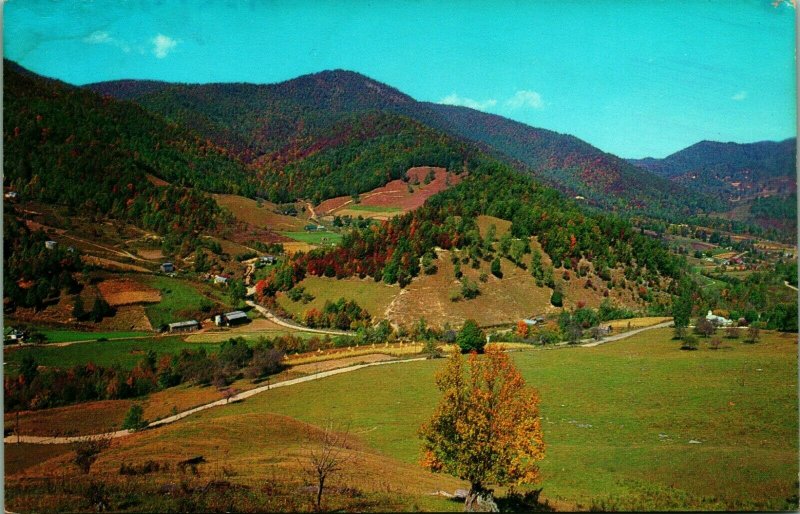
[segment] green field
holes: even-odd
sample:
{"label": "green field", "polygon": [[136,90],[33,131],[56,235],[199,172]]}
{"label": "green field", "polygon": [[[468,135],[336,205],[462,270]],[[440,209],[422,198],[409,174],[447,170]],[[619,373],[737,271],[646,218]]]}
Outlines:
{"label": "green field", "polygon": [[328,244],[332,243],[337,244],[341,241],[342,235],[338,233],[327,231],[318,232],[296,231],[285,231],[280,234],[298,241],[316,245],[323,244]]}
{"label": "green field", "polygon": [[225,289],[215,289],[209,285],[193,283],[185,280],[163,276],[152,276],[147,279],[147,284],[161,291],[162,299],[159,303],[148,305],[146,309],[146,313],[153,327],[159,327],[166,324],[191,319],[203,314],[203,304],[208,302],[221,304],[228,308],[228,300]]}
{"label": "green field", "polygon": [[115,339],[137,337],[153,335],[151,332],[137,331],[91,332],[68,330],[39,329],[38,331],[46,337],[46,342],[65,342],[78,341],[103,338],[110,339]]}
{"label": "green field", "polygon": [[324,337],[324,335],[308,332],[289,330],[291,329],[262,329],[251,331],[243,329],[235,332],[210,332],[191,334],[186,336],[186,341],[190,343],[220,343],[232,338],[243,338],[250,344],[256,343],[260,337],[272,338],[289,335],[306,340],[315,337]]}
{"label": "green field", "polygon": [[322,277],[310,276],[299,283],[299,287],[304,287],[306,292],[311,294],[316,298],[307,304],[290,300],[283,292],[276,297],[280,306],[293,315],[301,319],[306,311],[312,308],[322,310],[326,301],[334,302],[343,297],[349,300],[355,300],[358,305],[367,310],[374,319],[382,319],[387,307],[400,290],[395,284],[391,286],[369,279],[364,280],[356,278],[338,279]]}
{"label": "green field", "polygon": [[90,362],[102,366],[110,366],[117,363],[125,369],[131,369],[142,359],[145,352],[153,349],[157,354],[168,353],[179,353],[183,348],[198,349],[203,347],[210,352],[216,351],[221,343],[186,343],[179,337],[165,337],[149,339],[77,343],[73,345],[58,347],[51,346],[27,347],[6,350],[3,355],[7,364],[6,373],[15,373],[23,357],[29,354],[33,355],[39,365],[64,368]]}
{"label": "green field", "polygon": [[[786,499],[797,493],[798,451],[797,347],[795,334],[766,334],[758,345],[726,341],[723,349],[712,351],[704,344],[695,352],[680,351],[669,330],[657,330],[600,347],[514,353],[514,359],[530,384],[539,389],[547,454],[542,466],[544,497],[570,502],[578,507],[633,510],[789,510],[797,508]],[[322,426],[328,418],[347,425],[379,451],[411,464],[419,459],[418,427],[430,415],[437,398],[432,375],[445,361],[425,361],[372,368],[261,394],[240,404],[208,413],[216,422],[267,410]]]}

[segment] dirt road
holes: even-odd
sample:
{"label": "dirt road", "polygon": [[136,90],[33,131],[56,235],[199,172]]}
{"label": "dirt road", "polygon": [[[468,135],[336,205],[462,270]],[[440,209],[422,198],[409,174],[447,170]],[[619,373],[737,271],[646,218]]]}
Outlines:
{"label": "dirt road", "polygon": [[[369,367],[427,360],[427,356],[409,359],[372,362],[335,369],[263,386],[245,391],[233,396],[229,399],[223,399],[193,408],[148,424],[145,430],[169,424],[201,411],[245,399],[265,391],[320,379]],[[66,444],[101,438],[117,438],[129,435],[133,432],[128,429],[112,432],[84,436],[58,437],[11,435],[4,438],[4,444],[26,443],[35,444]]]}
{"label": "dirt road", "polygon": [[246,303],[257,310],[267,319],[278,325],[294,330],[306,332],[333,335],[347,335],[352,336],[356,334],[352,332],[328,329],[316,329],[305,327],[301,325],[290,322],[279,317],[264,307],[252,301],[248,300]]}

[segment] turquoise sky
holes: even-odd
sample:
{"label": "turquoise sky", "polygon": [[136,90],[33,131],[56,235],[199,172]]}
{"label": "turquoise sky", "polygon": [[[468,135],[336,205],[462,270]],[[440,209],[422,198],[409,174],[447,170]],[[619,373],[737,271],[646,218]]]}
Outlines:
{"label": "turquoise sky", "polygon": [[275,82],[326,69],[342,68],[357,71],[393,86],[419,100],[465,105],[541,127],[575,135],[603,149],[624,157],[664,156],[703,139],[744,142],[791,137],[796,134],[794,8],[786,1],[774,6],[772,0],[601,1],[467,1],[244,1],[6,0],[4,11],[4,52],[7,57],[38,73],[76,84],[123,78],[142,78],[189,82]]}

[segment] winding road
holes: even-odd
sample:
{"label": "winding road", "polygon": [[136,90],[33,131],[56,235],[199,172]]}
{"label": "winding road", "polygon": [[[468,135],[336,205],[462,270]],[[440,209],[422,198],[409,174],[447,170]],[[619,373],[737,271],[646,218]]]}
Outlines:
{"label": "winding road", "polygon": [[[175,422],[198,412],[233,402],[240,401],[265,391],[320,379],[339,374],[350,372],[369,367],[427,360],[427,356],[409,359],[384,361],[355,365],[317,373],[297,378],[262,386],[239,393],[227,399],[223,399],[199,406],[159,420],[149,423],[143,430],[154,428]],[[121,430],[113,432],[81,436],[62,437],[48,436],[29,436],[12,434],[4,438],[4,444],[22,443],[37,444],[67,444],[94,439],[117,438],[133,434],[133,430]]]}
{"label": "winding road", "polygon": [[246,301],[246,304],[254,308],[268,320],[276,324],[293,330],[305,332],[332,335],[341,335],[352,336],[356,334],[352,332],[328,329],[319,329],[309,328],[302,325],[290,322],[279,317],[266,308],[250,300]]}
{"label": "winding road", "polygon": [[[427,356],[409,359],[382,361],[339,368],[262,386],[239,393],[227,399],[223,399],[199,406],[153,422],[149,423],[144,430],[150,429],[169,424],[199,412],[215,407],[242,400],[272,389],[294,385],[354,371],[369,367],[427,360]],[[13,434],[4,438],[4,444],[26,443],[31,444],[67,444],[94,439],[123,437],[134,433],[130,430],[118,431],[90,435],[66,437],[48,436],[30,436]],[[559,345],[559,347],[592,347],[630,337],[649,330],[668,327],[674,322],[668,321],[650,326],[644,327],[608,337],[600,341],[586,340],[580,342],[589,341],[579,345]],[[263,309],[267,313],[261,312],[266,316],[271,314],[268,310],[251,302],[247,302],[260,310]],[[268,316],[268,319],[279,320],[279,318]]]}

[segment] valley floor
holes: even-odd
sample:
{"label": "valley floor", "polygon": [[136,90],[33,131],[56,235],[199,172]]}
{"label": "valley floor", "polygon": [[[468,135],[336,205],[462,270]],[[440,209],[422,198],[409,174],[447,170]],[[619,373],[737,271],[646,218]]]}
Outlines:
{"label": "valley floor", "polygon": [[[653,510],[781,510],[797,508],[797,335],[764,332],[758,344],[727,339],[718,351],[703,343],[697,352],[680,351],[669,329],[657,328],[611,344],[560,351],[531,351],[512,354],[528,383],[539,389],[547,453],[542,465],[542,498],[558,509]],[[394,366],[375,366],[270,391],[218,408],[199,412],[166,426],[117,439],[84,477],[71,463],[73,452],[68,445],[5,444],[7,469],[6,496],[10,510],[91,510],[91,494],[101,482],[112,509],[136,511],[173,509],[180,505],[206,509],[227,505],[238,510],[310,510],[314,490],[304,469],[311,448],[329,422],[349,433],[348,455],[353,459],[332,482],[327,508],[350,510],[460,510],[461,505],[433,493],[465,487],[459,480],[421,470],[417,429],[430,414],[438,396],[432,377],[443,361],[425,360]],[[142,467],[150,459],[169,468],[137,476],[120,475],[121,464]],[[201,455],[208,463],[198,466],[198,474],[182,474],[176,468],[179,461]]]}

